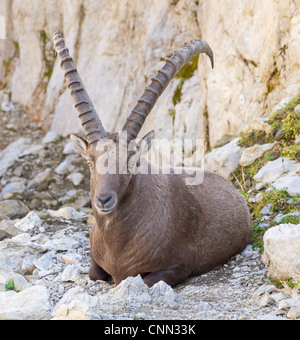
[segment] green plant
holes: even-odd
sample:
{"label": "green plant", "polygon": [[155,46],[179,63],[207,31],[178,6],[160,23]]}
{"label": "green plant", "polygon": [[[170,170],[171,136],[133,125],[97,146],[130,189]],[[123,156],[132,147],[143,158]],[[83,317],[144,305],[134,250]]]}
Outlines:
{"label": "green plant", "polygon": [[12,279],[10,279],[5,285],[4,287],[5,291],[14,291],[19,292],[19,290],[16,290],[15,287],[14,280]]}
{"label": "green plant", "polygon": [[169,109],[169,113],[172,118],[173,122],[173,124],[174,124],[176,113],[177,112],[173,109]]}
{"label": "green plant", "polygon": [[267,229],[264,225],[263,227],[261,224],[256,225],[254,222],[253,227],[253,231],[252,240],[253,248],[257,248],[258,249],[260,253],[262,253],[264,248],[263,245],[263,237]]}
{"label": "green plant", "polygon": [[43,75],[44,80],[45,78],[50,79],[52,75],[53,71],[54,61],[54,52],[51,52],[47,50],[47,45],[50,40],[47,36],[46,32],[44,30],[40,30],[42,31],[39,31],[41,44],[44,62],[45,62],[45,71]]}
{"label": "green plant", "polygon": [[281,129],[283,130],[283,134],[282,138],[286,141],[290,141],[295,139],[300,133],[300,115],[295,112],[295,107],[300,104],[300,96],[290,101],[285,107],[273,113],[269,119],[268,123],[271,124],[272,130],[272,135],[275,136],[277,132]]}
{"label": "green plant", "polygon": [[197,55],[188,63],[187,63],[177,75],[176,78],[180,79],[180,83],[178,85],[176,89],[172,100],[174,105],[175,105],[181,101],[182,89],[184,82],[192,77],[195,71],[198,67],[198,63],[199,55]]}
{"label": "green plant", "polygon": [[241,138],[238,143],[239,146],[247,148],[252,146],[256,144],[260,144],[260,145],[269,143],[274,142],[274,138],[269,134],[262,130],[250,130],[241,134]]}
{"label": "green plant", "polygon": [[284,281],[289,287],[298,291],[298,294],[300,294],[300,279],[295,279],[291,278],[289,279],[288,279]]}
{"label": "green plant", "polygon": [[291,159],[292,160],[296,160],[300,162],[300,144],[298,145],[289,145],[289,146],[283,142],[282,144],[283,146],[281,150],[281,156],[283,157],[287,157]]}
{"label": "green plant", "polygon": [[290,200],[290,197],[285,189],[279,190],[274,187],[273,186],[271,191],[263,193],[263,197],[261,200],[256,206],[253,211],[254,215],[260,214],[261,209],[266,205],[271,203],[270,210],[276,213],[280,211],[284,211],[289,205],[288,201]]}
{"label": "green plant", "polygon": [[252,239],[253,247],[258,248],[260,252],[263,252],[263,237],[265,232],[271,227],[280,224],[287,223],[291,223],[296,224],[300,223],[300,216],[292,215],[284,217],[278,222],[269,221],[268,224],[263,224],[262,221],[263,214],[261,212],[262,208],[266,206],[266,205],[270,205],[269,210],[274,213],[274,215],[281,211],[285,213],[291,213],[289,212],[300,210],[294,204],[300,201],[299,197],[295,196],[291,199],[286,190],[278,190],[273,187],[271,191],[263,193],[262,199],[257,203],[248,204],[252,212],[251,214],[253,222],[253,230],[254,230]]}

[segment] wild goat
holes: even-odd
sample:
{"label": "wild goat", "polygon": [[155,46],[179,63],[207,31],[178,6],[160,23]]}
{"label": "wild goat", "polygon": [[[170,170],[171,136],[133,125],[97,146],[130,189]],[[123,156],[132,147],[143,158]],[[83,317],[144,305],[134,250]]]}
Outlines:
{"label": "wild goat", "polygon": [[[204,171],[204,179],[201,185],[186,185],[185,179],[189,176],[184,172],[176,175],[172,169],[171,174],[143,174],[130,171],[138,166],[142,155],[150,149],[154,134],[153,130],[143,138],[144,143],[135,141],[144,122],[157,100],[169,83],[188,61],[200,53],[205,53],[209,56],[213,68],[213,53],[207,42],[198,39],[185,44],[184,48],[165,59],[166,63],[154,78],[141,97],[126,122],[121,132],[126,132],[127,140],[120,138],[121,133],[110,133],[106,132],[84,87],[60,32],[55,32],[54,37],[54,45],[60,59],[66,82],[73,98],[86,134],[86,140],[72,133],[71,138],[78,151],[87,161],[91,172],[90,186],[93,211],[96,221],[90,236],[91,252],[91,263],[89,275],[92,280],[107,280],[112,276],[116,285],[129,276],[141,275],[145,283],[150,286],[162,280],[173,286],[191,276],[199,275],[213,269],[244,249],[250,240],[252,231],[249,211],[243,199],[232,185],[219,175],[208,171]],[[101,172],[98,165],[104,160],[109,161],[113,156],[117,163],[115,174]],[[121,155],[125,156],[125,162],[120,163]],[[195,175],[204,170],[196,169]],[[128,148],[132,142],[135,147]]]}

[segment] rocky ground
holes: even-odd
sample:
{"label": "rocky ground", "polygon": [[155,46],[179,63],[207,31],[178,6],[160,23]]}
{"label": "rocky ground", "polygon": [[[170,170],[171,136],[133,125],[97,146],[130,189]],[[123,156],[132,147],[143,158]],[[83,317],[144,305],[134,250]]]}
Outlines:
{"label": "rocky ground", "polygon": [[[173,289],[162,282],[149,289],[139,277],[127,279],[117,286],[111,282],[93,282],[88,279],[89,257],[89,235],[93,222],[89,194],[89,170],[68,140],[51,133],[45,135],[35,123],[29,120],[21,108],[8,102],[2,104],[0,120],[0,221],[0,319],[184,319],[300,319],[300,302],[297,286],[280,285],[268,277],[268,270],[262,260],[259,235],[254,239],[255,249],[250,244],[243,253],[234,257],[221,267],[202,276],[191,278]],[[272,212],[272,205],[266,208],[265,193],[260,192],[263,197],[256,198],[259,192],[248,188],[246,198],[250,205],[255,203],[260,204],[259,228],[264,221],[269,227],[276,216],[279,221],[285,214],[283,210]],[[293,200],[291,195],[285,200],[296,217],[298,200]],[[299,164],[293,163],[288,173],[292,175],[293,166]],[[240,179],[236,172],[235,179]],[[246,189],[244,183],[238,182]]]}

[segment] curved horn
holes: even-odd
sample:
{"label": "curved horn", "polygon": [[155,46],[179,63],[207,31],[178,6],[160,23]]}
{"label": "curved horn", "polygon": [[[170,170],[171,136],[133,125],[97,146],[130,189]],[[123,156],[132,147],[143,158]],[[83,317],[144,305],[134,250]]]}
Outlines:
{"label": "curved horn", "polygon": [[64,71],[64,75],[67,85],[71,92],[76,108],[79,113],[79,117],[86,134],[89,145],[106,137],[107,135],[104,128],[90,99],[86,91],[71,57],[60,32],[59,31],[54,33],[53,37],[54,45],[56,51],[61,61],[61,67]]}
{"label": "curved horn", "polygon": [[198,54],[205,53],[209,56],[213,69],[214,65],[213,52],[207,42],[200,39],[197,40],[193,40],[189,43],[185,42],[183,50],[175,51],[171,58],[165,58],[166,63],[161,70],[159,70],[157,75],[153,78],[151,83],[145,90],[145,91],[138,101],[138,103],[132,111],[125,124],[122,130],[128,132],[127,143],[136,138],[145,120],[151,111],[158,99],[169,83],[178,73],[183,67],[187,63]]}

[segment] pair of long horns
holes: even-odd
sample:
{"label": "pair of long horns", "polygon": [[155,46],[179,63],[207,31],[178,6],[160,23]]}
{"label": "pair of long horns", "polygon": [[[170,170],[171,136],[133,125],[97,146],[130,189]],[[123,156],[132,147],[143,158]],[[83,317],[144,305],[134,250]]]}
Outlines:
{"label": "pair of long horns", "polygon": [[[205,40],[198,39],[185,44],[183,49],[179,51],[175,51],[173,55],[169,58],[165,58],[166,63],[158,73],[152,80],[151,84],[147,87],[129,116],[122,130],[127,132],[128,143],[132,140],[137,138],[138,134],[142,127],[145,121],[158,99],[172,79],[177,75],[184,65],[197,55],[201,53],[207,54],[210,59],[212,67],[214,67],[213,51]],[[91,101],[86,91],[71,57],[60,32],[57,32],[53,34],[54,46],[61,62],[61,67],[63,70],[67,85],[70,90],[83,127],[87,137],[88,143],[91,144],[107,137],[107,134]]]}

